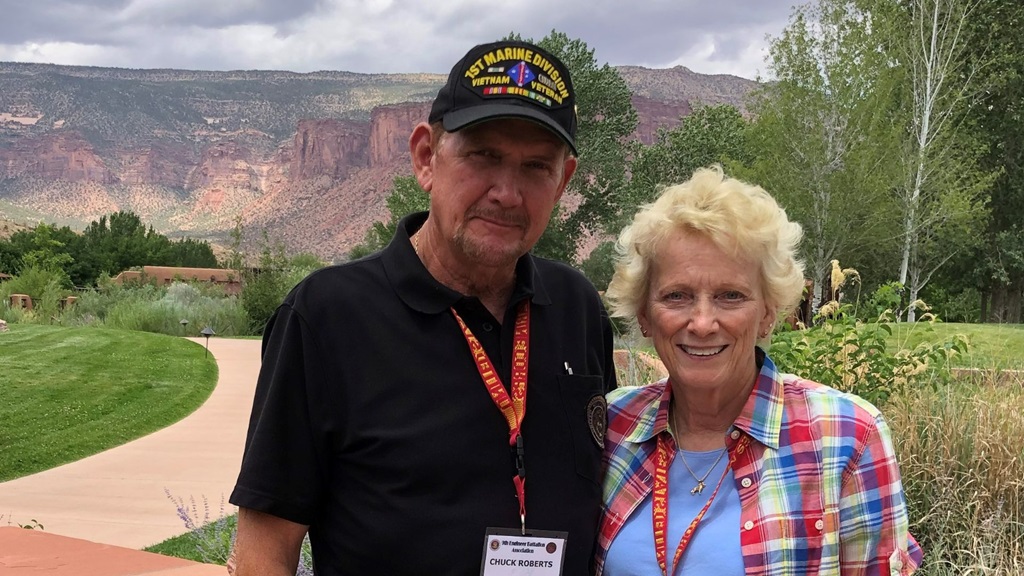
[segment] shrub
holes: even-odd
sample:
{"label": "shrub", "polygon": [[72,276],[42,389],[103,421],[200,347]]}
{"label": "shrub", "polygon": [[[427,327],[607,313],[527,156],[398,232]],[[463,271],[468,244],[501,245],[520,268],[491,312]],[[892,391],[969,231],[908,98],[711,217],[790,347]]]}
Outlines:
{"label": "shrub", "polygon": [[893,313],[897,318],[901,317],[905,287],[897,280],[880,285],[866,300],[858,305],[856,314],[861,320],[870,321],[884,314],[888,311]]}
{"label": "shrub", "polygon": [[[174,496],[165,488],[165,494],[175,505],[178,516],[188,531],[182,535],[152,547],[150,551],[166,554],[211,564],[226,565],[234,544],[237,527],[237,514],[226,515],[224,502],[222,498],[218,518],[211,520],[209,503],[205,497],[202,498],[202,514],[193,496],[189,498],[187,504],[183,498]],[[295,576],[313,576],[311,546],[307,535],[303,542]]]}
{"label": "shrub", "polygon": [[[233,296],[224,297],[222,290],[205,286],[175,282],[165,288],[146,283],[133,287],[109,285],[83,292],[74,306],[66,311],[66,323],[81,325],[101,325],[109,327],[160,333],[179,336],[196,336],[204,326],[211,326],[219,335],[226,336],[246,335],[250,333],[248,319],[238,299]],[[190,322],[186,325],[181,324],[182,318]]]}
{"label": "shrub", "polygon": [[[896,310],[884,309],[872,323],[857,320],[855,308],[834,300],[820,308],[813,327],[797,331],[782,331],[775,334],[771,346],[771,356],[780,369],[859,396],[880,407],[892,395],[910,388],[921,387],[950,380],[950,360],[956,354],[966,352],[968,343],[964,336],[958,334],[946,341],[927,339],[911,349],[900,342],[892,343],[893,325],[897,322]],[[839,294],[846,277],[858,277],[855,270],[840,270],[837,262],[833,260],[832,293]],[[937,319],[922,302],[912,303],[926,312],[914,329],[928,330]],[[885,300],[897,292],[879,289],[882,295],[876,302],[893,301],[898,304],[898,298]]]}
{"label": "shrub", "polygon": [[[59,300],[70,293],[66,288],[66,276],[63,272],[37,267],[27,267],[21,273],[0,285],[0,297],[9,304],[10,294],[26,294],[33,299],[33,307],[38,310],[41,306],[45,312],[54,312],[59,306]],[[42,317],[43,313],[36,315]]]}
{"label": "shrub", "polygon": [[290,260],[285,255],[283,246],[265,244],[260,257],[260,267],[258,271],[246,271],[243,275],[243,284],[241,296],[241,303],[249,320],[249,331],[254,334],[262,334],[267,323],[290,290],[313,271],[324,265],[309,254],[301,254]]}
{"label": "shrub", "polygon": [[[775,333],[771,346],[771,356],[780,369],[838,389],[856,394],[878,406],[882,406],[890,396],[906,389],[929,385],[950,379],[950,361],[954,354],[966,352],[968,344],[964,336],[956,335],[947,341],[927,340],[912,348],[890,343],[895,319],[890,311],[885,313],[872,323],[865,323],[855,319],[846,307],[826,307],[821,308],[827,315],[819,315],[816,326],[805,330]],[[928,322],[920,322],[921,330],[928,330]]]}
{"label": "shrub", "polygon": [[237,515],[225,515],[225,506],[223,498],[220,505],[220,513],[217,518],[211,521],[209,504],[206,498],[202,498],[203,510],[201,516],[194,497],[190,497],[187,504],[183,498],[174,496],[165,488],[165,494],[175,504],[178,516],[188,531],[189,540],[193,543],[195,555],[193,559],[207,563],[224,565],[227,561],[234,539],[237,521]]}
{"label": "shrub", "polygon": [[976,288],[966,288],[957,292],[951,292],[940,286],[930,285],[924,292],[928,301],[946,322],[958,322],[969,323],[981,321],[981,315],[980,304],[983,298]]}

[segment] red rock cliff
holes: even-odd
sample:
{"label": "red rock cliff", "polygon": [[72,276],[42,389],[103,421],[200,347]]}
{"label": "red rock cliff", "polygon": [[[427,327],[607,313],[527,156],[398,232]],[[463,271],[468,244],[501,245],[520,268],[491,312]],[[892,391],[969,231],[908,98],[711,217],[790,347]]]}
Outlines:
{"label": "red rock cliff", "polygon": [[654,142],[659,128],[670,130],[679,125],[681,117],[692,113],[692,108],[688,103],[662,102],[641,96],[633,95],[631,99],[633,105],[637,112],[638,118],[638,124],[635,134],[638,139],[645,144],[649,145]]}
{"label": "red rock cliff", "polygon": [[408,141],[413,127],[418,123],[427,119],[431,104],[426,103],[407,103],[377,107],[372,110],[370,126],[370,166],[379,166],[394,163],[400,161],[408,161],[409,154]]}
{"label": "red rock cliff", "polygon": [[367,166],[367,138],[368,128],[365,123],[331,119],[303,120],[299,122],[293,142],[290,158],[289,172],[292,180],[300,180],[323,176],[327,176],[333,179],[344,179],[353,168]]}
{"label": "red rock cliff", "polygon": [[117,155],[120,163],[119,180],[126,185],[161,185],[176,188],[183,188],[189,173],[196,163],[195,153],[183,145],[172,143],[156,143],[142,149],[123,151]]}
{"label": "red rock cliff", "polygon": [[114,184],[118,180],[102,159],[96,154],[92,145],[78,133],[73,131],[55,131],[39,137],[16,140],[11,148],[0,148],[0,175],[7,177],[30,176],[48,180],[62,180],[74,182],[86,182],[102,184]]}
{"label": "red rock cliff", "polygon": [[213,185],[244,188],[253,188],[258,187],[258,176],[252,164],[249,150],[233,141],[221,141],[203,149],[198,165],[189,174],[185,183],[186,189],[193,190]]}

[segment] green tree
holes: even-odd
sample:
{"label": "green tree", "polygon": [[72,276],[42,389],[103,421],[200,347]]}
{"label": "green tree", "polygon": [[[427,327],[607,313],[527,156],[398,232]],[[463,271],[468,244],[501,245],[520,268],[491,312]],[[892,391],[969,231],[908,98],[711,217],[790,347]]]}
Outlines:
{"label": "green tree", "polygon": [[32,232],[32,249],[25,252],[22,258],[25,268],[36,269],[58,274],[61,284],[66,287],[70,286],[70,280],[64,268],[75,260],[66,250],[66,242],[60,238],[60,230],[54,225],[40,224]]}
{"label": "green tree", "polygon": [[102,216],[98,220],[91,222],[73,242],[76,262],[70,272],[77,285],[92,285],[102,273],[114,275],[130,268],[147,265],[189,267],[217,267],[217,260],[208,242],[185,238],[174,241],[146,226],[138,215],[131,212],[121,211]]}
{"label": "green tree", "polygon": [[[985,148],[978,139],[972,122],[965,121],[969,110],[985,89],[978,71],[986,66],[987,52],[979,51],[970,57],[965,32],[981,3],[976,0],[910,0],[900,3],[881,0],[871,2],[874,28],[897,65],[892,67],[905,87],[901,94],[897,118],[899,142],[892,151],[901,168],[896,191],[896,205],[901,220],[899,281],[907,287],[910,300],[914,301],[933,275],[957,253],[983,239],[979,232],[986,218],[985,197],[994,176],[979,164]],[[914,321],[915,307],[908,306],[907,320]]]}
{"label": "green tree", "polygon": [[592,250],[585,261],[582,263],[581,268],[585,275],[598,290],[602,291],[606,290],[614,273],[615,254],[615,241],[607,241],[602,243]]}
{"label": "green tree", "polygon": [[8,240],[4,240],[0,239],[0,272],[12,275],[17,274],[21,269],[23,264],[20,252],[15,245]]}
{"label": "green tree", "polygon": [[414,176],[397,176],[393,182],[392,191],[386,201],[389,213],[389,218],[387,222],[374,222],[366,234],[363,243],[351,249],[349,255],[350,259],[356,259],[380,250],[390,242],[402,217],[415,212],[428,210],[429,206],[429,195],[421,189]]}
{"label": "green tree", "polygon": [[288,260],[283,243],[279,241],[272,242],[264,230],[257,268],[246,268],[243,272],[241,298],[242,306],[249,318],[252,334],[262,334],[267,322],[292,286],[288,285]]}
{"label": "green tree", "polygon": [[867,252],[894,250],[896,234],[889,191],[898,166],[890,157],[894,138],[891,127],[895,85],[886,55],[872,31],[870,15],[844,0],[819,0],[813,4],[796,7],[783,34],[770,40],[768,67],[775,78],[754,92],[750,107],[756,118],[747,135],[752,162],[736,174],[762,186],[779,200],[791,218],[803,224],[805,237],[801,247],[809,275],[814,279],[815,301],[821,302],[833,258],[854,263]]}
{"label": "green tree", "polygon": [[109,218],[109,235],[108,246],[111,254],[113,269],[107,272],[114,274],[132,267],[150,264],[146,261],[149,251],[149,243],[147,237],[147,231],[139,216],[131,212],[120,211],[111,214]]}
{"label": "green tree", "polygon": [[[539,255],[573,263],[577,261],[576,255],[581,242],[588,234],[597,235],[617,231],[623,213],[633,208],[623,203],[625,197],[622,193],[627,181],[628,151],[627,141],[637,127],[638,117],[632,105],[630,90],[616,69],[608,64],[599,65],[593,49],[580,39],[572,39],[567,34],[553,30],[549,34],[535,43],[560,58],[569,70],[576,91],[578,123],[576,142],[580,155],[577,172],[570,184],[570,193],[579,197],[579,203],[574,210],[562,209],[556,213],[534,252]],[[509,39],[520,39],[519,34],[511,33]]]}
{"label": "green tree", "polygon": [[191,238],[182,238],[177,241],[169,241],[164,258],[155,259],[156,264],[163,265],[183,267],[216,268],[218,264],[212,249],[208,242],[196,240]]}
{"label": "green tree", "polygon": [[959,253],[960,262],[946,277],[960,289],[975,288],[981,292],[981,321],[1022,322],[1021,301],[1024,296],[1024,34],[1024,3],[1011,0],[994,0],[978,4],[965,24],[964,43],[967,59],[976,64],[985,64],[976,70],[976,81],[985,89],[969,110],[969,120],[977,129],[977,136],[983,147],[980,163],[982,170],[996,174],[990,188],[990,211],[983,243],[972,251]]}
{"label": "green tree", "polygon": [[631,176],[626,203],[626,216],[631,215],[642,204],[653,200],[660,186],[680,183],[689,179],[696,169],[714,164],[727,164],[731,161],[749,162],[744,139],[746,123],[741,114],[735,107],[728,105],[698,106],[690,115],[682,118],[678,126],[670,130],[660,129],[655,142],[651,146],[636,145],[631,168]]}

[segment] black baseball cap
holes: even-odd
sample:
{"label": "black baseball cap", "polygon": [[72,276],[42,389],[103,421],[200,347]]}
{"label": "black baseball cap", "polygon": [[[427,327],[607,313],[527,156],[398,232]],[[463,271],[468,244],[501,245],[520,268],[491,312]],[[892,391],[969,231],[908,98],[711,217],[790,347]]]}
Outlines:
{"label": "black baseball cap", "polygon": [[553,131],[568,144],[574,155],[578,155],[574,140],[577,128],[576,99],[569,72],[563,63],[548,52],[535,45],[520,41],[507,40],[475,46],[454,66],[445,85],[441,88],[433,103],[429,117],[431,123],[441,121],[446,132],[453,132],[484,121],[501,118],[522,118],[534,121]]}

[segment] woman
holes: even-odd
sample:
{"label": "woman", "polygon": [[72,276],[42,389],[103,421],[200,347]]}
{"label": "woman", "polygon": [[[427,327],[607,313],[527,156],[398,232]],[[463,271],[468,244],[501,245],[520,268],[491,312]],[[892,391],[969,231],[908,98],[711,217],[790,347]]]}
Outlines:
{"label": "woman", "polygon": [[689,182],[665,189],[656,201],[642,208],[619,238],[619,261],[606,295],[614,316],[635,318],[643,335],[650,338],[669,375],[666,379],[647,386],[621,388],[609,394],[605,460],[604,510],[596,562],[598,574],[609,576],[672,574],[718,575],[913,574],[921,560],[921,549],[909,534],[906,505],[889,431],[879,411],[863,399],[793,376],[780,374],[763,347],[776,319],[799,303],[804,285],[802,264],[795,257],[802,231],[764,190],[727,177],[717,168],[698,170]]}

